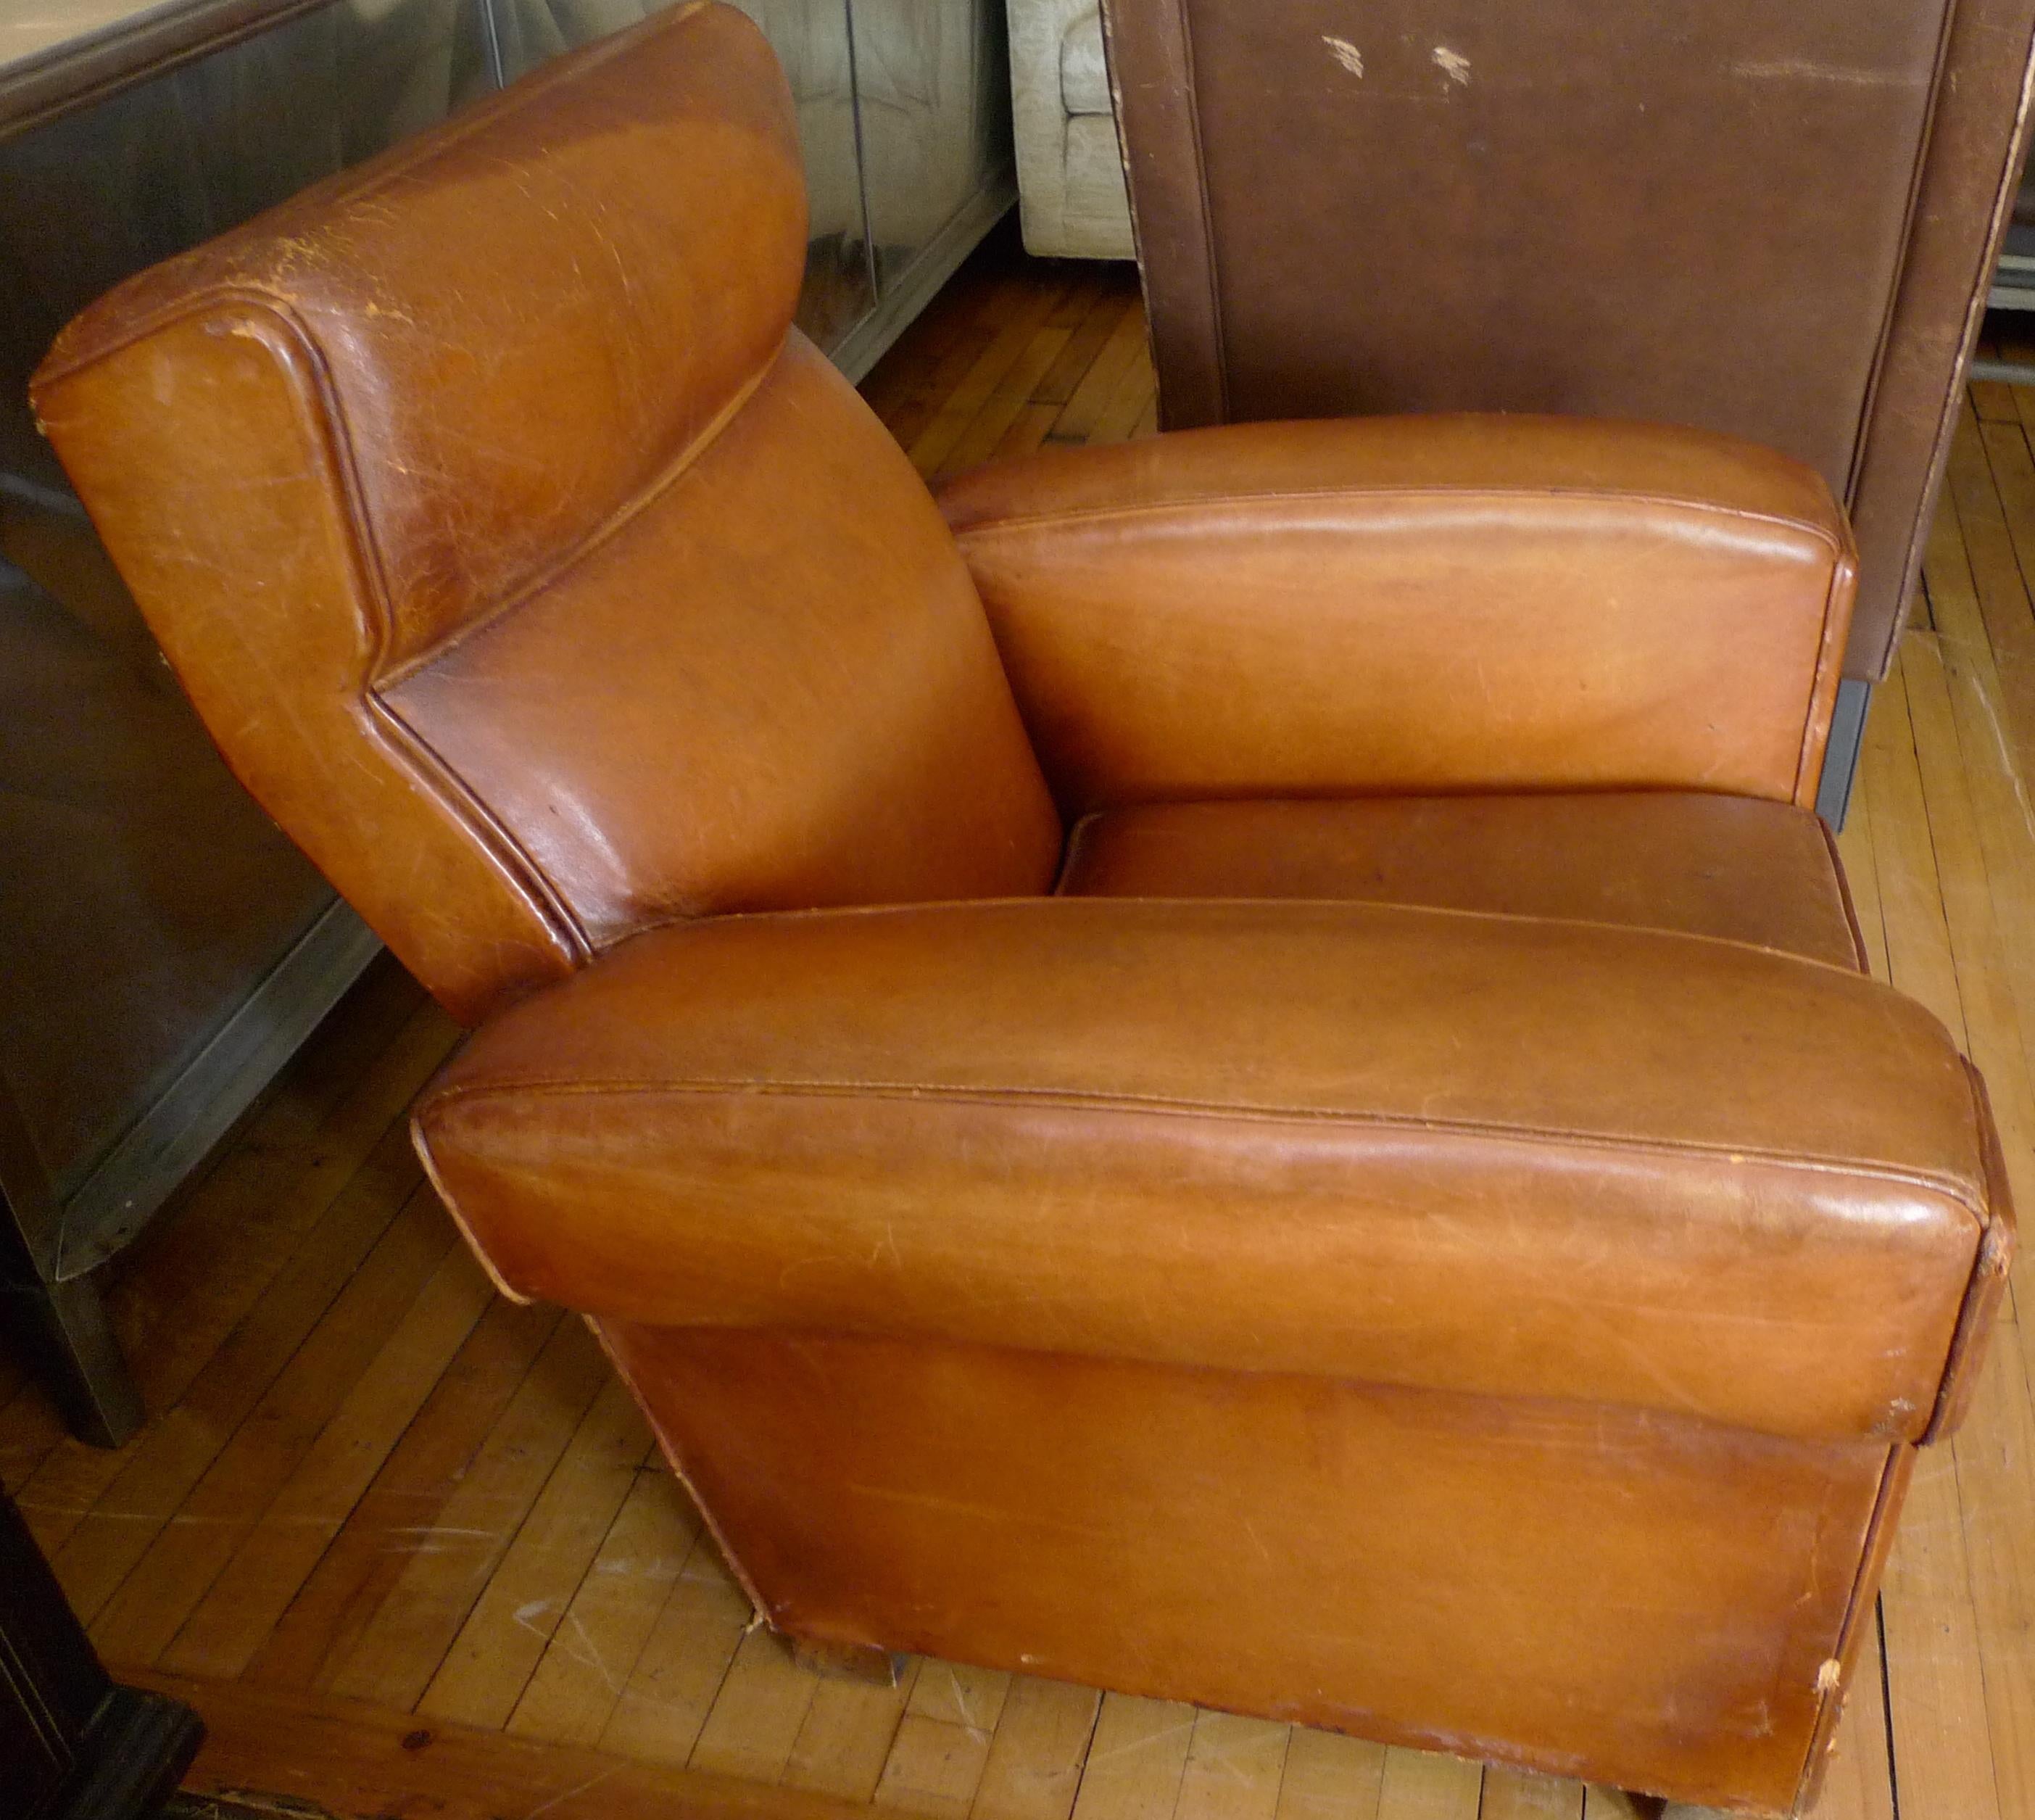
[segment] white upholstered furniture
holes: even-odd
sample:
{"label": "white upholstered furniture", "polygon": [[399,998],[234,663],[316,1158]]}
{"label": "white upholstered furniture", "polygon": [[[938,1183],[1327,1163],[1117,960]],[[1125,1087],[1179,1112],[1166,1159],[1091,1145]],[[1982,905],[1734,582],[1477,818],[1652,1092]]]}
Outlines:
{"label": "white upholstered furniture", "polygon": [[1129,209],[1104,59],[1098,0],[1008,0],[1016,150],[1024,243],[1036,256],[1129,258],[1134,254]]}

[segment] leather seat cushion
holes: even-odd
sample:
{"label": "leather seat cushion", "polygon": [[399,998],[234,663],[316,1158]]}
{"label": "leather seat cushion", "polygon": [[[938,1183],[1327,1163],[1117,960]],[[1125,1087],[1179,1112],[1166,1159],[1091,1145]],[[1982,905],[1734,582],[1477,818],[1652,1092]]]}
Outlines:
{"label": "leather seat cushion", "polygon": [[1687,792],[1160,803],[1092,814],[1075,829],[1059,887],[1063,895],[1116,897],[1334,899],[1594,921],[1733,940],[1864,971],[1865,962],[1841,869],[1825,825],[1811,812],[1770,801]]}

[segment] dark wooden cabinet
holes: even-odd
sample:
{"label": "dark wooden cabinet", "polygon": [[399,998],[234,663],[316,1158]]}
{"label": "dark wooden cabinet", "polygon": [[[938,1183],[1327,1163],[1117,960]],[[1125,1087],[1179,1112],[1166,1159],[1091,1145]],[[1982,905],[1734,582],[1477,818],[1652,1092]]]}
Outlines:
{"label": "dark wooden cabinet", "polygon": [[190,1762],[202,1732],[190,1709],[166,1697],[118,1685],[107,1675],[12,1502],[0,1494],[0,1820],[137,1820],[158,1811]]}

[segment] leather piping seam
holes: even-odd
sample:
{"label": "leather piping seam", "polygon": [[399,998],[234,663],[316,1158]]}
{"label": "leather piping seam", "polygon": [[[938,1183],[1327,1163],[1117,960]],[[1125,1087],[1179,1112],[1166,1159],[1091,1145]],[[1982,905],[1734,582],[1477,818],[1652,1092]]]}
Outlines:
{"label": "leather piping seam", "polygon": [[[935,903],[855,904],[792,910],[730,911],[705,917],[683,913],[631,925],[606,941],[600,951],[607,954],[641,936],[702,926],[772,919],[784,921],[910,915],[929,910],[1041,904],[1097,905],[1142,902],[1257,907],[1277,902],[1320,912],[1352,907],[1486,923],[1570,926],[1616,931],[1677,943],[1692,943],[1774,956],[1790,965],[1825,970],[1847,980],[1860,981],[1860,970],[1846,963],[1747,938],[1589,917],[1557,916],[1499,910],[1409,903],[1388,899],[1202,896],[1181,897],[1059,894],[1056,887],[1034,896],[976,899]],[[1427,796],[1624,794],[1682,793],[1676,789],[1616,785],[1582,789],[1418,793]],[[1217,801],[1331,802],[1409,800],[1399,792],[1372,795],[1221,798]],[[1204,797],[1111,805],[1084,812],[1081,823],[1129,808],[1198,805],[1209,800]],[[1751,801],[1791,810],[1799,805],[1741,793],[1696,791],[1726,801]],[[1893,990],[1868,975],[1864,979],[1878,990]]]}
{"label": "leather piping seam", "polygon": [[[1897,1442],[1889,1451],[1861,1541],[1857,1567],[1834,1644],[1834,1659],[1849,1667],[1854,1660],[1857,1628],[1874,1604],[1865,1595],[1883,1525],[1891,1521],[1896,1514],[1891,1508],[1901,1483],[1901,1448],[1914,1444]],[[1838,1685],[1822,1688],[1796,1780],[1795,1796],[1789,1812],[1800,1814],[1803,1799],[1818,1769],[1818,1749],[1827,1749],[1826,1741],[1835,1724],[1842,1691]]]}
{"label": "leather piping seam", "polygon": [[671,492],[691,472],[777,369],[789,342],[789,327],[765,359],[700,430],[575,542],[525,576],[495,601],[477,609],[438,639],[378,673],[371,686],[376,690],[397,688],[465,642],[506,619],[541,592],[556,583]]}
{"label": "leather piping seam", "polygon": [[1945,1364],[1928,1423],[1919,1438],[1918,1445],[1935,1441],[1948,1425],[1951,1410],[1959,1404],[1962,1374],[1974,1369],[1969,1357],[1973,1336],[1983,1327],[1996,1302],[2012,1261],[2013,1241],[1997,1222],[1989,1222],[1983,1230],[1947,1354]]}
{"label": "leather piping seam", "polygon": [[[1771,941],[1603,917],[1572,915],[1556,916],[1424,903],[1397,899],[1264,895],[1251,897],[1168,896],[1066,891],[1063,888],[1075,857],[1071,845],[1052,887],[1029,900],[977,899],[969,902],[1031,901],[1070,903],[1154,902],[1260,905],[1278,903],[1326,906],[1358,904],[1373,908],[1416,910],[1424,914],[1546,925],[1556,923],[1616,933],[1637,934],[1717,945],[1835,972],[1844,978],[1871,978],[1866,968]],[[862,906],[848,906],[837,910],[680,914],[630,925],[597,943],[595,958],[604,958],[640,936],[695,926],[703,921],[721,922],[745,914],[792,916],[846,914]],[[1796,806],[1770,797],[1728,797],[1789,808]],[[1377,798],[1269,799],[1330,801],[1401,799],[1387,797]],[[1087,812],[1080,820],[1096,820],[1116,812],[1105,809]]]}
{"label": "leather piping seam", "polygon": [[[2000,179],[1987,233],[1980,249],[1977,273],[1988,279],[2020,183],[2022,160],[2014,155],[2017,147],[2026,145],[2026,127],[2035,91],[2035,39],[2022,46],[2022,73],[2016,116],[2007,136]],[[1964,386],[1958,382],[1968,367],[1989,296],[1990,281],[1972,285],[1958,348],[1950,367],[1932,450],[1925,469],[1924,500],[1937,494],[1948,458],[1953,431],[1964,397]],[[1901,571],[1904,582],[1876,661],[1879,676],[1883,680],[1892,663],[1908,614],[1905,609],[1935,514],[1917,513],[1905,536]]]}
{"label": "leather piping seam", "polygon": [[[778,1610],[767,1601],[691,1474],[683,1463],[682,1452],[649,1397],[638,1389],[638,1380],[606,1331],[605,1317],[584,1312],[581,1316],[614,1371],[631,1392],[652,1429],[660,1453],[702,1518],[714,1543],[748,1599],[755,1615],[775,1628]],[[616,1325],[638,1324],[619,1321]]]}
{"label": "leather piping seam", "polygon": [[[1988,1220],[1984,1227],[1948,1347],[1930,1419],[1920,1439],[1926,1444],[1955,1426],[1976,1386],[1971,1350],[1974,1336],[1982,1334],[2005,1291],[2017,1237],[2012,1227],[2000,1220]],[[2005,1162],[1996,1125],[1992,1123],[1983,1077],[1967,1057],[1962,1061],[1970,1091],[1976,1139],[1980,1151],[1988,1201],[1997,1188],[2003,1197],[2007,1195]]]}
{"label": "leather piping seam", "polygon": [[1866,949],[1853,896],[1834,834],[1828,823],[1818,816],[1816,823],[1830,863],[1832,878],[1853,945],[1859,974],[1870,977],[1870,957]]}
{"label": "leather piping seam", "polygon": [[360,487],[352,439],[322,349],[307,323],[288,300],[258,287],[228,284],[194,294],[174,310],[149,319],[132,334],[43,383],[54,383],[164,329],[237,308],[268,315],[288,336],[309,368],[312,382],[308,397],[294,373],[284,375],[292,396],[311,408],[309,429],[321,441],[343,503],[346,552],[355,588],[366,605],[376,646],[358,697],[371,716],[387,731],[414,782],[443,808],[473,843],[500,866],[562,949],[584,963],[595,951],[585,931],[527,850],[482,804],[462,780],[385,704],[372,679],[390,636],[393,616],[381,554]]}
{"label": "leather piping seam", "polygon": [[[1837,600],[1849,568],[1855,585],[1856,560],[1848,565],[1842,549],[1833,563],[1816,645],[1816,661],[1811,673],[1804,718],[1804,732],[1799,756],[1792,800],[1803,808],[1814,806],[1809,777],[1811,750],[1816,743],[1818,698],[1826,669],[1834,658],[1831,646]],[[1841,653],[1835,654],[1838,663],[1841,664]],[[1826,744],[1828,728],[1823,729]]]}
{"label": "leather piping seam", "polygon": [[1435,1119],[1380,1112],[1342,1112],[1298,1106],[1203,1101],[1175,1096],[1107,1094],[989,1084],[972,1088],[907,1080],[833,1081],[797,1079],[756,1080],[705,1076],[662,1080],[626,1077],[564,1080],[534,1079],[452,1083],[438,1090],[416,1118],[421,1130],[454,1103],[528,1098],[562,1099],[684,1095],[825,1100],[871,1099],[929,1105],[1033,1107],[1105,1114],[1146,1115],[1435,1134],[1535,1144],[1555,1143],[1630,1155],[1674,1158],[1695,1157],[1762,1164],[1796,1173],[1842,1176],[1937,1193],[1970,1215],[1981,1234],[1992,1225],[1981,1199],[1975,1202],[1966,1185],[1930,1171],[1809,1152],[1786,1153],[1761,1147],[1690,1139],[1627,1137],[1560,1127],[1465,1119]]}
{"label": "leather piping seam", "polygon": [[1956,0],[1943,6],[1902,216],[1897,262],[1886,289],[1880,322],[1853,434],[1853,450],[1844,497],[1848,507],[1856,503],[1866,465],[1873,411],[1887,362],[1913,243],[1915,220],[1923,190],[1958,11]]}
{"label": "leather piping seam", "polygon": [[1198,108],[1198,88],[1194,78],[1194,51],[1187,8],[1183,0],[1175,0],[1172,9],[1178,22],[1185,78],[1186,107],[1196,166],[1198,213],[1202,228],[1202,256],[1209,312],[1212,345],[1209,351],[1221,418],[1226,422],[1231,416],[1229,373],[1204,138]]}
{"label": "leather piping seam", "polygon": [[1364,487],[1284,489],[1218,494],[1190,499],[1015,514],[952,526],[957,540],[1051,526],[1077,526],[1172,515],[1188,516],[1232,507],[1321,502],[1386,502],[1397,500],[1503,503],[1521,500],[1582,500],[1627,505],[1653,506],[1708,518],[1720,518],[1802,533],[1825,545],[1840,563],[1845,552],[1845,541],[1824,526],[1806,520],[1675,496],[1620,489],[1552,486],[1457,486],[1446,484],[1435,486]]}

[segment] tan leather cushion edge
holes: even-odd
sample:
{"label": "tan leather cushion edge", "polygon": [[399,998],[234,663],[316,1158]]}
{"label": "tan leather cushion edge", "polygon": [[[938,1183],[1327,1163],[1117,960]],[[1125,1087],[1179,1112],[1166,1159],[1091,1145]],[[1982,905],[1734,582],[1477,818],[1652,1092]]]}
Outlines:
{"label": "tan leather cushion edge", "polygon": [[1060,902],[743,920],[641,937],[485,1031],[419,1109],[419,1138],[455,1208],[509,1284],[596,1312],[664,1324],[733,1322],[905,1332],[1204,1363],[1649,1403],[1784,1432],[1916,1435],[1929,1418],[1988,1207],[1962,1064],[1926,1015],[1845,970],[1697,938],[1369,906]]}

